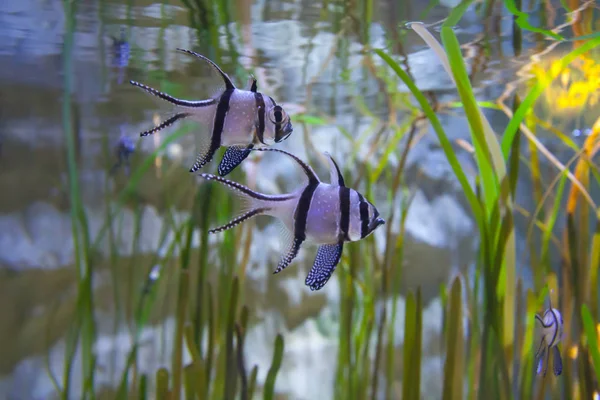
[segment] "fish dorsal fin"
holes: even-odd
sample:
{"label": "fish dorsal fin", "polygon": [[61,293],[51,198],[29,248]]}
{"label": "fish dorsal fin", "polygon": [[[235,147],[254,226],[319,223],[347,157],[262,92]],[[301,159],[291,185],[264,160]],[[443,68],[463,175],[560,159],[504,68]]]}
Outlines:
{"label": "fish dorsal fin", "polygon": [[286,151],[278,149],[270,148],[256,148],[252,151],[269,151],[282,153],[287,155],[296,161],[300,166],[307,177],[310,184],[321,183],[318,177],[314,171],[310,166],[300,159],[294,155]]}
{"label": "fish dorsal fin", "polygon": [[252,75],[250,75],[248,81],[248,90],[254,93],[257,93],[257,82],[256,78]]}
{"label": "fish dorsal fin", "polygon": [[219,73],[223,80],[225,84],[227,90],[231,90],[235,89],[235,86],[231,80],[225,72],[215,63],[213,61],[202,55],[193,51],[180,48],[177,48],[177,50],[194,56],[200,58],[208,63]]}
{"label": "fish dorsal fin", "polygon": [[337,164],[331,155],[327,152],[323,153],[328,157],[330,169],[330,181],[331,185],[345,187],[345,184],[343,176]]}

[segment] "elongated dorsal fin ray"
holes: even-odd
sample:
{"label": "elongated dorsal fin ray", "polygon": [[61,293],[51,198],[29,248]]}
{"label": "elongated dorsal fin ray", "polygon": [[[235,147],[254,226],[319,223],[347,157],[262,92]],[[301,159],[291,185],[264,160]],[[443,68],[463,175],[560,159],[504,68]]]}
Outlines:
{"label": "elongated dorsal fin ray", "polygon": [[215,99],[211,99],[195,101],[184,100],[176,98],[151,87],[141,83],[131,80],[130,79],[130,84],[134,86],[138,87],[150,94],[162,99],[172,104],[182,107],[194,108],[205,107],[213,105],[217,102]]}
{"label": "elongated dorsal fin ray", "polygon": [[301,167],[308,179],[310,183],[321,183],[318,177],[312,168],[307,164],[296,156],[286,151],[278,149],[270,148],[256,148],[252,151],[269,151],[282,153],[287,155],[296,161],[297,164]]}
{"label": "elongated dorsal fin ray", "polygon": [[216,228],[208,230],[209,234],[213,234],[228,230],[253,217],[259,215],[264,214],[267,208],[255,208],[240,215],[232,220],[226,224]]}
{"label": "elongated dorsal fin ray", "polygon": [[248,90],[252,92],[257,93],[257,82],[256,78],[252,75],[250,75],[248,81]]}
{"label": "elongated dorsal fin ray", "polygon": [[227,74],[215,63],[211,60],[204,56],[191,50],[183,49],[178,47],[177,50],[194,56],[199,58],[205,61],[210,64],[213,68],[217,70],[224,82],[227,90],[231,90],[235,89],[235,86]]}
{"label": "elongated dorsal fin ray", "polygon": [[327,152],[323,153],[328,157],[330,169],[330,181],[331,185],[335,185],[345,187],[345,184],[343,176],[337,164],[331,155]]}

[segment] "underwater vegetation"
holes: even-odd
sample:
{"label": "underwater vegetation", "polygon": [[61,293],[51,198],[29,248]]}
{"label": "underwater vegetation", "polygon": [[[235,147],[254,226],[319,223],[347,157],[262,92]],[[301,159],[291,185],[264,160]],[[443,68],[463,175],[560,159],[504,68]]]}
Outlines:
{"label": "underwater vegetation", "polygon": [[[359,150],[369,148],[368,141],[339,131],[352,150],[336,176],[367,198],[374,198],[374,185],[383,186],[389,203],[408,189],[404,181],[406,160],[423,130],[432,128],[477,227],[478,243],[473,272],[458,271],[438,288],[443,307],[440,367],[443,399],[593,399],[600,392],[600,278],[600,206],[596,194],[600,179],[600,114],[597,106],[600,83],[599,14],[594,2],[571,0],[540,7],[536,27],[521,0],[463,1],[436,27],[413,21],[389,36],[389,46],[372,48],[368,36],[375,5],[369,0],[361,0],[344,5],[344,17],[336,17],[342,49],[344,35],[351,30],[362,43],[364,62],[381,83],[389,114],[379,118],[356,97],[366,113],[384,122],[386,133],[373,147],[371,165],[356,157]],[[161,159],[170,143],[192,132],[180,127],[151,153],[143,156],[134,143],[121,141],[117,150],[118,165],[126,162],[132,173],[109,197],[102,233],[93,239],[82,198],[72,103],[74,35],[78,0],[64,0],[65,20],[62,114],[68,176],[68,195],[77,280],[76,303],[68,324],[63,371],[48,369],[59,398],[264,399],[285,398],[275,390],[287,343],[283,333],[275,337],[269,371],[260,371],[255,360],[246,358],[247,334],[256,316],[246,283],[253,233],[251,221],[221,233],[216,247],[208,236],[210,228],[234,216],[236,199],[226,188],[195,178],[186,165],[174,167]],[[405,252],[405,224],[410,208],[410,196],[403,196],[399,207],[387,207],[382,226],[372,209],[369,232],[381,225],[378,232],[333,253],[337,270],[326,286],[338,285],[340,294],[337,364],[333,391],[335,399],[420,399],[425,391],[422,374],[424,363],[423,311],[425,306],[421,288],[407,291],[403,321],[397,321]],[[510,13],[514,57],[522,56],[523,34],[534,34],[546,54],[560,45],[568,50],[549,62],[537,53],[500,97],[482,100],[474,91],[474,72],[455,29],[470,6],[481,16],[493,17],[498,12]],[[113,224],[122,209],[143,204],[137,187],[149,176],[169,182],[161,201],[169,218],[160,236],[166,251],[149,259],[129,259],[139,283],[126,291],[115,270],[120,261]],[[98,334],[94,272],[99,263],[98,248],[102,241],[109,243],[116,313],[126,321],[132,341],[127,353],[116,355],[126,360],[115,388],[98,387],[95,378],[98,368],[95,346]],[[443,104],[416,85],[401,46],[408,35],[423,41],[440,59],[440,73],[448,74],[458,101]],[[174,325],[171,363],[149,374],[138,355],[143,329],[163,317],[158,310],[169,301],[173,304]],[[226,1],[183,0],[193,28],[214,51],[210,59],[221,59],[219,26],[231,26],[230,4]],[[327,122],[327,117],[307,109],[289,117],[292,124],[305,130],[309,158],[319,158],[319,143],[310,139],[310,128]],[[451,141],[439,117],[449,110],[461,112],[469,128],[470,141]],[[543,129],[576,155],[563,163],[538,136]],[[519,177],[532,180],[534,209],[527,210],[518,202]],[[292,130],[280,127],[282,117],[273,115],[272,139],[280,143]],[[494,131],[488,117],[490,110],[504,114],[507,122],[503,132]],[[568,115],[585,133],[583,140],[575,140],[562,122]],[[524,219],[528,230],[524,247],[517,244],[516,224]],[[466,148],[476,167],[467,171],[456,154]],[[189,205],[190,214],[179,219],[169,206],[180,202]],[[564,13],[565,24],[553,29],[549,10]],[[403,327],[404,342],[400,350],[394,340],[399,322]],[[133,231],[134,243],[141,237],[140,215],[136,214]],[[246,183],[244,171],[231,169],[232,181]],[[82,370],[83,382],[75,387],[71,379],[75,368]],[[535,373],[547,367],[552,351],[553,374]],[[323,18],[335,18],[327,13],[336,7],[323,7]],[[126,47],[135,64],[135,45]],[[525,282],[521,269],[530,272],[531,282]],[[493,46],[483,38],[483,53]],[[524,262],[521,247],[528,253],[528,263]],[[249,155],[243,152],[237,166]],[[268,275],[274,282],[282,275]],[[395,113],[406,112],[401,121]],[[376,137],[379,127],[368,134]],[[229,65],[238,63],[236,54]],[[277,265],[263,265],[271,271]],[[259,372],[266,377],[260,384]]]}

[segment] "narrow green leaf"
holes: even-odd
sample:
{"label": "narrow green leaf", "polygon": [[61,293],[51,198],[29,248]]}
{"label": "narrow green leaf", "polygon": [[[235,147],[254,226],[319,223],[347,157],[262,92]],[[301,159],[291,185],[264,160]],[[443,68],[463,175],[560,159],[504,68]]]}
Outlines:
{"label": "narrow green leaf", "polygon": [[271,366],[268,372],[264,388],[264,400],[273,400],[275,384],[276,377],[280,367],[283,355],[284,347],[284,340],[282,335],[278,334],[275,341],[275,345],[273,357]]}
{"label": "narrow green leaf", "polygon": [[248,399],[253,399],[254,397],[254,393],[256,386],[256,382],[258,370],[258,366],[255,365],[252,369],[249,377],[248,388]]}
{"label": "narrow green leaf", "polygon": [[442,27],[452,28],[453,26],[457,25],[460,20],[469,7],[475,0],[463,0],[461,3],[453,8],[446,20],[442,25]]}
{"label": "narrow green leaf", "polygon": [[549,264],[550,262],[548,252],[550,241],[555,224],[558,218],[558,215],[561,210],[561,202],[566,181],[567,181],[567,176],[568,169],[565,168],[562,172],[555,198],[551,214],[550,215],[543,234],[541,251],[541,255],[540,257],[545,268],[549,268]]}
{"label": "narrow green leaf", "polygon": [[[533,87],[518,108],[509,122],[502,136],[502,140],[501,145],[504,158],[507,159],[512,143],[520,124],[524,120],[525,116],[533,107],[537,99],[544,91],[549,84],[554,80],[555,76],[553,76],[548,79],[538,79]],[[569,53],[560,59],[559,66],[555,72],[556,76],[561,72],[574,60],[581,55],[600,45],[600,38],[596,38],[586,42]]]}
{"label": "narrow green leaf", "polygon": [[169,398],[169,371],[165,368],[160,368],[156,373],[156,399],[165,399]]}
{"label": "narrow green leaf", "polygon": [[598,309],[598,288],[600,283],[598,279],[598,271],[600,267],[600,219],[597,219],[592,241],[590,260],[589,274],[590,294],[589,301],[592,314],[595,318],[599,318]]}
{"label": "narrow green leaf", "polygon": [[587,346],[591,356],[596,375],[596,381],[600,383],[600,350],[598,344],[596,325],[590,312],[587,306],[583,303],[581,313],[585,333],[587,338]]}
{"label": "narrow green leaf", "polygon": [[464,367],[464,346],[461,285],[460,281],[457,277],[453,282],[449,298],[449,308],[446,317],[446,358],[444,366],[444,373],[443,400],[454,400],[463,399],[463,378],[465,374]]}
{"label": "narrow green leaf", "polygon": [[551,37],[556,40],[563,41],[564,37],[549,30],[544,29],[535,27],[530,24],[528,20],[529,14],[525,12],[520,11],[516,6],[513,0],[504,0],[505,5],[509,12],[516,16],[517,18],[516,22],[522,29],[542,34]]}
{"label": "narrow green leaf", "polygon": [[237,376],[238,372],[237,364],[235,360],[234,347],[233,341],[235,330],[235,322],[237,311],[237,305],[239,294],[239,280],[236,276],[231,283],[231,293],[229,301],[229,306],[227,320],[225,343],[226,361],[226,368],[224,392],[224,399],[234,398],[236,391]]}
{"label": "narrow green leaf", "polygon": [[469,124],[474,145],[479,174],[481,175],[487,213],[491,212],[492,207],[497,195],[497,191],[498,183],[495,174],[489,147],[484,136],[484,130],[479,110],[477,106],[460,48],[460,44],[451,28],[443,27],[441,31],[442,41],[446,50],[452,73],[461,99],[464,105],[466,117]]}
{"label": "narrow green leaf", "polygon": [[[416,320],[416,302],[413,293],[410,291],[406,297],[405,306],[405,320],[404,351],[404,358],[403,362],[404,368],[403,381],[403,394],[402,398],[408,400],[413,399],[413,383],[411,375],[414,370],[412,360],[414,352],[416,338],[415,337],[415,325],[414,321]],[[420,354],[418,354],[419,360],[420,358]]]}
{"label": "narrow green leaf", "polygon": [[438,118],[425,97],[412,81],[406,72],[388,55],[379,49],[373,50],[392,68],[409,89],[420,105],[423,111],[430,121],[437,135],[443,150],[461,186],[470,205],[477,223],[481,224],[483,215],[480,205],[475,194],[468,181],[456,156],[450,141],[447,137]]}
{"label": "narrow green leaf", "polygon": [[318,116],[305,114],[298,114],[293,117],[295,122],[297,121],[300,122],[305,123],[309,125],[321,126],[329,124],[328,123],[328,121]]}
{"label": "narrow green leaf", "polygon": [[138,399],[141,400],[146,400],[147,398],[147,376],[146,374],[142,374],[140,378],[140,384],[138,394]]}

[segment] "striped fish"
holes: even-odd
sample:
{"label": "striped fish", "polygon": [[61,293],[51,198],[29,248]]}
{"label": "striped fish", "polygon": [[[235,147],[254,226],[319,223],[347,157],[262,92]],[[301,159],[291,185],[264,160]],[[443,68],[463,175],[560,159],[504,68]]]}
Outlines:
{"label": "striped fish", "polygon": [[302,244],[307,240],[319,245],[315,261],[305,281],[311,290],[319,290],[325,285],[332,275],[341,258],[344,242],[357,241],[364,238],[385,222],[379,215],[378,210],[358,192],[347,187],[338,165],[327,152],[330,168],[330,183],[322,183],[311,167],[295,156],[285,151],[271,148],[254,149],[264,151],[274,151],[288,155],[301,167],[308,180],[305,185],[289,194],[279,195],[267,195],[256,192],[238,183],[210,174],[200,174],[204,179],[216,181],[237,192],[247,203],[246,211],[226,224],[208,232],[215,233],[229,229],[257,215],[265,214],[278,218],[290,233],[285,245],[286,251],[274,272],[278,273],[287,267],[297,255]]}
{"label": "striped fish", "polygon": [[204,123],[212,127],[210,135],[197,134],[199,153],[189,172],[195,172],[211,161],[216,151],[222,146],[228,147],[218,167],[218,175],[225,176],[238,166],[250,153],[253,148],[266,146],[283,141],[292,133],[293,129],[289,116],[281,106],[272,98],[257,91],[257,80],[251,77],[248,90],[238,89],[227,75],[211,60],[193,51],[181,49],[176,49],[206,61],[220,76],[225,87],[209,99],[194,101],[178,99],[136,81],[130,81],[131,84],[174,105],[177,111],[158,126],[140,133],[140,136],[147,136],[166,128],[178,121],[186,118],[197,122]]}
{"label": "striped fish", "polygon": [[[536,371],[539,376],[543,371],[545,377],[548,367],[551,350],[553,353],[553,371],[556,376],[562,374],[562,360],[558,346],[563,334],[563,319],[561,313],[550,304],[550,307],[544,312],[543,316],[535,315],[536,320],[540,323],[542,331],[542,336],[535,357],[537,367]],[[542,367],[545,361],[545,368]]]}

